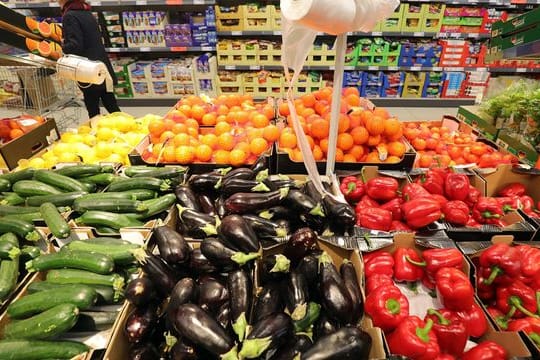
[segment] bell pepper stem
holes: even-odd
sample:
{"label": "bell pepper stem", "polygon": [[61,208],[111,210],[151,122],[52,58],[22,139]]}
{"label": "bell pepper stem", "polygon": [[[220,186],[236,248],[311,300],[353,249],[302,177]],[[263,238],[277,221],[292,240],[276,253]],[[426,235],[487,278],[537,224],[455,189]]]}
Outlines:
{"label": "bell pepper stem", "polygon": [[489,219],[495,218],[499,218],[502,217],[498,214],[494,214],[489,211],[484,211],[486,212],[482,212],[481,216],[484,218]]}
{"label": "bell pepper stem", "polygon": [[428,313],[429,315],[433,315],[437,317],[439,324],[446,326],[450,325],[450,320],[449,320],[443,316],[440,312],[434,309],[428,309]]}
{"label": "bell pepper stem", "polygon": [[434,324],[432,319],[428,319],[426,322],[426,326],[422,328],[416,328],[416,334],[419,339],[426,343],[430,342],[429,333],[431,331],[433,324]]}
{"label": "bell pepper stem", "polygon": [[388,299],[386,302],[385,306],[388,311],[393,315],[396,315],[400,313],[400,303],[395,299]]}
{"label": "bell pepper stem", "polygon": [[528,334],[527,334],[531,339],[537,346],[540,346],[540,335],[537,333],[533,332]]}
{"label": "bell pepper stem", "polygon": [[511,296],[508,301],[509,301],[510,305],[511,305],[524,314],[531,317],[538,318],[539,316],[525,308],[522,304],[522,302],[520,298],[516,296]]}
{"label": "bell pepper stem", "polygon": [[420,262],[412,259],[407,255],[405,258],[408,262],[416,266],[423,267],[427,266],[427,263],[424,261]]}
{"label": "bell pepper stem", "polygon": [[[508,327],[508,320],[507,316],[497,316],[499,317],[495,317],[495,321],[497,324],[502,330],[506,330]],[[515,307],[514,310],[513,312],[515,312]]]}
{"label": "bell pepper stem", "polygon": [[537,290],[536,295],[537,310],[540,314],[540,291],[538,291]]}
{"label": "bell pepper stem", "polygon": [[356,190],[356,186],[357,187],[355,182],[352,181],[347,184],[347,195],[349,195],[352,191]]}
{"label": "bell pepper stem", "polygon": [[503,319],[505,320],[503,321],[508,321],[509,319],[513,317],[517,309],[515,306],[512,306],[509,312],[505,315]]}
{"label": "bell pepper stem", "polygon": [[503,272],[499,267],[495,266],[493,267],[489,277],[486,279],[484,279],[484,284],[486,285],[490,285],[493,283],[497,276]]}

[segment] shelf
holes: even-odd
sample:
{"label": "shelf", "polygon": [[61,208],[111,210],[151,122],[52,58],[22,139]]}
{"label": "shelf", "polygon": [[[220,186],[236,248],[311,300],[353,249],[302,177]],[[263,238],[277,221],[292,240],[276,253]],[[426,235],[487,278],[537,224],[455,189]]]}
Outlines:
{"label": "shelf", "polygon": [[[436,72],[447,71],[445,72],[474,71],[487,71],[495,73],[540,73],[540,68],[503,68],[475,67],[431,67],[409,66],[345,66],[345,71],[352,71],[356,70],[361,71],[416,71],[427,72],[431,71]],[[246,66],[248,65],[240,66],[224,65],[226,66],[218,66],[219,70],[257,71],[260,70],[282,70],[283,66],[260,66],[256,65]],[[321,71],[330,70],[334,70],[335,66],[311,66],[307,65],[302,69],[307,70],[317,70]]]}
{"label": "shelf", "polygon": [[[374,37],[378,36],[391,37],[411,37],[430,38],[453,39],[462,39],[466,38],[479,39],[489,39],[491,34],[485,33],[460,33],[438,32],[370,32],[366,33],[362,32],[353,32],[347,34],[350,36],[355,36]],[[254,36],[282,36],[282,31],[218,31],[218,36],[247,36],[245,37]],[[318,33],[319,36],[329,35],[324,33]]]}
{"label": "shelf", "polygon": [[106,51],[110,53],[132,53],[153,52],[198,52],[215,51],[215,47],[138,47],[136,48],[106,48]]}
{"label": "shelf", "polygon": [[511,48],[503,50],[497,53],[489,55],[489,60],[510,59],[540,59],[540,39],[535,41],[515,46]]}
{"label": "shelf", "polygon": [[[216,0],[165,0],[167,1],[159,0],[129,0],[125,1],[117,0],[105,0],[101,1],[87,1],[93,7],[110,7],[141,6],[154,5],[167,6],[190,5],[216,5]],[[59,6],[57,2],[30,2],[28,3],[14,3],[6,4],[9,8],[17,9],[50,8],[58,8]]]}

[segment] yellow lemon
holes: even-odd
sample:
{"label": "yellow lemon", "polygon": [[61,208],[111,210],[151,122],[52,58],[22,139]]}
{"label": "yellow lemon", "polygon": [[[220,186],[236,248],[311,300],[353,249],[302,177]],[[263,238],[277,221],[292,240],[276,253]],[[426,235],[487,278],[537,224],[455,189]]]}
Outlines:
{"label": "yellow lemon", "polygon": [[37,158],[30,159],[28,166],[31,167],[38,169],[42,169],[45,168],[45,162],[41,157],[37,157]]}
{"label": "yellow lemon", "polygon": [[29,167],[29,160],[27,159],[20,159],[17,164],[18,164],[18,168],[20,169],[24,169]]}
{"label": "yellow lemon", "polygon": [[97,137],[91,134],[84,134],[83,136],[83,140],[82,140],[84,144],[91,146],[95,145],[97,139],[95,138]]}
{"label": "yellow lemon", "polygon": [[124,157],[118,154],[116,154],[112,153],[106,160],[106,161],[116,163],[123,163]]}
{"label": "yellow lemon", "polygon": [[63,142],[68,143],[70,140],[75,134],[70,132],[66,132],[62,134],[61,135],[60,140]]}
{"label": "yellow lemon", "polygon": [[60,156],[61,154],[66,152],[68,151],[70,147],[69,144],[63,143],[57,143],[53,148],[52,150],[53,152],[56,156]]}
{"label": "yellow lemon", "polygon": [[104,159],[108,157],[112,154],[112,149],[110,145],[104,142],[100,142],[98,143],[97,143],[94,149],[95,149],[95,154],[97,158]]}
{"label": "yellow lemon", "polygon": [[49,151],[45,152],[42,156],[42,157],[44,160],[48,160],[54,158],[56,158],[56,156],[53,151]]}
{"label": "yellow lemon", "polygon": [[43,160],[45,161],[45,167],[47,168],[51,168],[55,166],[58,162],[58,159],[55,155],[55,157]]}
{"label": "yellow lemon", "polygon": [[58,161],[61,162],[78,162],[80,159],[76,154],[68,152],[67,152],[58,156]]}
{"label": "yellow lemon", "polygon": [[78,133],[81,134],[87,134],[91,133],[92,130],[90,126],[84,125],[82,125],[78,127]]}
{"label": "yellow lemon", "polygon": [[96,138],[100,141],[107,141],[112,139],[116,136],[115,135],[112,129],[107,127],[103,127],[99,129],[96,134]]}

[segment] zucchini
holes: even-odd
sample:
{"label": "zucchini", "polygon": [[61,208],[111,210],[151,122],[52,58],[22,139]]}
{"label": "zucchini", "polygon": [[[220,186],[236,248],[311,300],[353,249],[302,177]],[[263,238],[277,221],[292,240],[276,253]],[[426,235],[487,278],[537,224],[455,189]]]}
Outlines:
{"label": "zucchini", "polygon": [[165,180],[149,177],[138,177],[136,178],[128,178],[116,181],[110,184],[106,191],[109,192],[118,192],[136,189],[146,189],[158,191],[166,191],[170,189],[169,182]]}
{"label": "zucchini", "polygon": [[96,234],[101,235],[118,235],[119,233],[120,232],[116,229],[111,228],[109,227],[101,226],[95,228]]}
{"label": "zucchini", "polygon": [[65,192],[83,191],[87,191],[86,187],[77,180],[70,177],[59,174],[49,170],[37,170],[34,174],[34,180],[36,180],[55,187]]}
{"label": "zucchini", "polygon": [[93,332],[105,330],[109,328],[113,325],[116,320],[118,316],[118,312],[114,311],[98,311],[86,312],[79,312],[79,317],[77,322],[71,331],[86,332]]}
{"label": "zucchini", "polygon": [[65,218],[62,216],[54,204],[46,202],[48,203],[43,203],[40,207],[40,211],[43,219],[53,235],[57,238],[62,239],[69,237],[71,233],[71,229]]}
{"label": "zucchini", "polygon": [[141,219],[146,219],[159,214],[170,209],[176,202],[176,198],[175,194],[171,193],[154,199],[146,200],[143,202],[147,208],[147,211],[137,216]]}
{"label": "zucchini", "polygon": [[6,259],[0,261],[0,302],[3,302],[12,292],[15,289],[19,275],[19,257],[14,257],[16,258],[10,260]]}
{"label": "zucchini", "polygon": [[9,241],[0,241],[0,259],[14,259],[14,258],[19,256],[21,252],[21,251],[18,246],[18,243],[16,246],[13,242]]}
{"label": "zucchini", "polygon": [[133,263],[136,261],[131,251],[139,248],[138,245],[129,243],[127,244],[93,243],[86,240],[76,240],[67,244],[64,248],[67,248],[71,250],[85,251],[108,255],[112,258],[115,264],[122,265]]}
{"label": "zucchini", "polygon": [[15,206],[16,205],[20,205],[25,203],[25,199],[14,192],[5,192],[3,193],[4,197],[0,202],[1,205],[11,205]]}
{"label": "zucchini", "polygon": [[[142,201],[152,199],[156,197],[156,192],[152,190],[144,189],[133,189],[135,190],[130,190],[122,192],[119,193],[123,194],[127,194],[131,195],[133,199]],[[111,194],[109,193],[103,193],[106,194]]]}
{"label": "zucchini", "polygon": [[77,191],[73,192],[68,192],[56,195],[45,195],[28,197],[26,200],[26,206],[39,206],[44,203],[48,202],[52,203],[57,206],[72,206],[73,202],[77,199],[83,196],[89,194],[85,191]]}
{"label": "zucchini", "polygon": [[88,309],[96,303],[97,299],[97,293],[92,287],[84,285],[74,285],[63,288],[61,292],[56,289],[45,290],[40,292],[26,295],[22,297],[8,306],[7,311],[8,315],[13,319],[21,319],[26,318],[38,313],[45,311],[58,305],[67,303],[74,305],[79,309]]}
{"label": "zucchini", "polygon": [[95,193],[97,190],[97,186],[95,183],[89,182],[81,181],[81,183],[84,187],[86,192],[91,193]]}
{"label": "zucchini", "polygon": [[1,174],[0,177],[2,179],[8,180],[12,185],[17,182],[23,180],[31,180],[33,177],[35,170],[36,169],[31,168],[27,168],[25,169],[8,173],[4,174]]}
{"label": "zucchini", "polygon": [[0,237],[0,241],[4,242],[8,242],[18,247],[20,244],[19,245],[19,240],[15,234],[10,232],[9,232],[2,234]]}
{"label": "zucchini", "polygon": [[92,183],[96,185],[102,186],[106,186],[110,184],[112,182],[120,178],[118,175],[115,175],[111,173],[102,173],[94,175],[93,175],[80,178],[80,181]]}
{"label": "zucchini", "polygon": [[146,172],[139,173],[132,175],[133,178],[142,177],[150,177],[162,179],[173,179],[178,177],[186,173],[186,167],[172,166],[168,166],[166,167],[156,168],[152,168]]}
{"label": "zucchini", "polygon": [[96,237],[94,238],[90,238],[82,240],[84,243],[108,245],[127,245],[132,244],[130,241],[121,239],[122,238],[102,237]]}
{"label": "zucchini", "polygon": [[22,180],[17,182],[12,186],[12,190],[22,197],[27,197],[43,195],[48,195],[61,194],[62,191],[48,184],[35,180]]}
{"label": "zucchini", "polygon": [[104,254],[92,253],[87,251],[71,250],[67,250],[49,254],[44,254],[35,259],[29,261],[24,265],[29,272],[42,271],[53,269],[67,268],[85,270],[99,274],[110,274],[114,269],[114,260],[109,256]]}
{"label": "zucchini", "polygon": [[78,318],[79,310],[74,304],[64,303],[53,307],[32,317],[22,320],[12,321],[7,324],[4,329],[4,337],[8,339],[44,339],[53,338],[66,332],[74,326]]}
{"label": "zucchini", "polygon": [[33,213],[13,214],[7,215],[3,218],[10,219],[18,219],[23,220],[28,222],[32,222],[39,221],[43,220],[42,216],[40,212],[33,212]]}
{"label": "zucchini", "polygon": [[117,230],[124,227],[139,227],[143,226],[143,223],[125,214],[119,214],[110,212],[100,211],[96,211],[92,210],[84,213],[79,217],[74,220],[78,224],[83,224],[89,226],[99,227],[103,226],[112,228]]}
{"label": "zucchini", "polygon": [[104,199],[99,201],[93,200],[77,199],[73,205],[73,210],[79,212],[83,212],[92,210],[107,211],[118,213],[143,212],[147,211],[148,209],[147,205],[141,201],[128,199]]}
{"label": "zucchini", "polygon": [[115,291],[115,299],[122,293],[125,281],[123,277],[116,273],[105,275],[97,274],[89,271],[74,269],[58,269],[47,271],[46,280],[52,283],[63,284],[75,284],[98,285],[112,286]]}
{"label": "zucchini", "polygon": [[78,164],[76,165],[66,166],[59,169],[55,169],[54,171],[59,174],[72,178],[78,178],[97,174],[105,172],[101,165],[93,164]]}
{"label": "zucchini", "polygon": [[70,359],[89,350],[88,347],[82,343],[73,341],[54,341],[32,340],[2,340],[0,343],[0,359],[7,360],[32,360],[55,359]]}
{"label": "zucchini", "polygon": [[129,177],[133,177],[138,174],[142,174],[147,173],[155,169],[155,167],[151,166],[141,165],[138,165],[134,166],[129,166],[124,168],[124,172],[125,176]]}
{"label": "zucchini", "polygon": [[[117,303],[119,299],[115,300],[115,292],[112,286],[89,284],[85,285],[91,287],[96,291],[97,295],[97,305],[108,305],[112,304]],[[53,289],[57,291],[61,291],[62,289],[71,287],[73,285],[79,285],[77,284],[62,284],[52,283],[48,281],[40,281],[29,284],[27,291],[30,295],[34,293]]]}
{"label": "zucchini", "polygon": [[5,218],[0,218],[0,234],[8,233],[9,232],[13,233],[19,237],[31,241],[36,241],[41,238],[40,234],[37,232],[35,226],[30,222],[26,221],[16,218],[7,218],[3,217]]}
{"label": "zucchini", "polygon": [[11,189],[11,185],[10,181],[6,179],[0,178],[0,192],[4,192],[12,190]]}
{"label": "zucchini", "polygon": [[82,200],[87,200],[100,201],[106,199],[123,199],[136,200],[136,199],[133,195],[128,192],[103,192],[101,193],[94,193],[85,195],[80,198]]}
{"label": "zucchini", "polygon": [[4,216],[13,214],[17,215],[25,213],[32,213],[39,212],[39,207],[30,206],[24,207],[20,206],[4,205],[0,205],[0,216]]}
{"label": "zucchini", "polygon": [[21,260],[26,261],[37,258],[37,257],[41,255],[41,251],[38,247],[34,246],[26,246],[28,245],[21,247]]}

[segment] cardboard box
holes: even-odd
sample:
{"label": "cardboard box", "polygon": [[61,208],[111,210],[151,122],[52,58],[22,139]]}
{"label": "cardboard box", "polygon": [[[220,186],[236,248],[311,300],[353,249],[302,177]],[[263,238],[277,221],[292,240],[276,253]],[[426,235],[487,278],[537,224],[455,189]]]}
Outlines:
{"label": "cardboard box", "polygon": [[44,123],[21,136],[1,146],[0,147],[0,167],[6,167],[11,170],[18,166],[18,161],[21,159],[29,159],[45,148],[50,145],[55,141],[59,139],[60,135],[54,119],[47,119]]}
{"label": "cardboard box", "polygon": [[506,21],[498,21],[492,24],[491,35],[493,37],[500,36],[509,33],[520,32],[523,28],[530,27],[530,25],[535,24],[540,22],[540,9],[537,8],[514,17]]}
{"label": "cardboard box", "polygon": [[486,138],[492,140],[496,140],[500,129],[497,129],[494,119],[488,115],[480,111],[479,106],[460,106],[456,115],[457,119],[462,121],[476,129]]}

